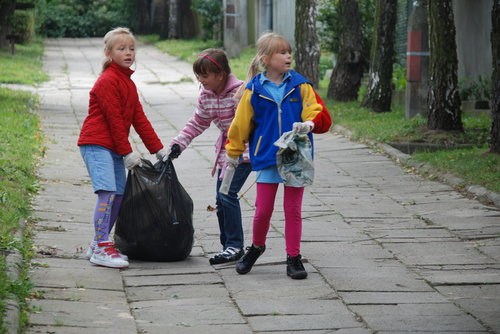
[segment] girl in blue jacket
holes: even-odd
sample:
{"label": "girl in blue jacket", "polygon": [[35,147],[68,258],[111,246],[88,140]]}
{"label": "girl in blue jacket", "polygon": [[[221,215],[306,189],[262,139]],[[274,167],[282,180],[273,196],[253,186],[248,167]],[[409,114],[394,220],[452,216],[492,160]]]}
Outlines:
{"label": "girl in blue jacket", "polygon": [[[273,33],[266,33],[257,40],[257,52],[250,67],[246,84],[240,93],[241,99],[228,133],[228,140],[226,147],[228,164],[238,165],[238,156],[245,152],[245,144],[249,143],[252,170],[257,171],[256,211],[254,217],[252,243],[245,254],[236,264],[236,271],[241,274],[248,273],[258,258],[265,250],[266,237],[268,232],[278,186],[283,180],[278,173],[276,155],[279,148],[273,144],[284,132],[293,131],[302,134],[307,134],[312,143],[312,131],[319,133],[327,132],[331,124],[331,119],[322,101],[306,78],[291,69],[292,59],[290,44],[284,37]],[[302,229],[302,218],[301,213],[304,188],[284,185],[285,235],[287,259],[287,275],[294,279],[305,279],[307,274],[301,261],[300,248]],[[264,67],[264,72],[258,74],[260,64]]]}

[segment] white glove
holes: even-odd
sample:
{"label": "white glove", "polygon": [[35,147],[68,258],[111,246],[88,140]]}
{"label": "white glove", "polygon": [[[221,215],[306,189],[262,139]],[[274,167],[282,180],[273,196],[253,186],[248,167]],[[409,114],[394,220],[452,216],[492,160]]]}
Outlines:
{"label": "white glove", "polygon": [[226,154],[226,162],[228,166],[230,165],[234,167],[235,169],[239,164],[239,159],[237,158],[233,158]]}
{"label": "white glove", "polygon": [[298,134],[308,134],[314,127],[314,123],[311,121],[308,121],[304,122],[297,122],[293,123],[293,132],[294,132]]}
{"label": "white glove", "polygon": [[171,152],[171,147],[165,148],[165,147],[156,152],[156,156],[159,161],[166,161]]}
{"label": "white glove", "polygon": [[139,154],[135,152],[131,152],[124,157],[124,163],[126,168],[130,170],[131,170],[137,166],[142,167],[142,163],[141,158]]}

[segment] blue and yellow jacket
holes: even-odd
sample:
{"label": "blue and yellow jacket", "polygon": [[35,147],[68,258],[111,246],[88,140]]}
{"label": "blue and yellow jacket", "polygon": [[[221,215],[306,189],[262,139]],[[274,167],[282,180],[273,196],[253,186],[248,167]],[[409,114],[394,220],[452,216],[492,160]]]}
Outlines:
{"label": "blue and yellow jacket", "polygon": [[[228,140],[226,144],[226,151],[229,156],[236,158],[245,151],[245,143],[249,142],[251,164],[253,170],[259,170],[276,165],[276,154],[279,148],[272,144],[285,132],[291,131],[294,122],[312,121],[314,125],[313,133],[323,133],[329,130],[331,123],[331,118],[323,102],[306,78],[291,69],[291,77],[286,86],[282,101],[275,101],[261,84],[259,78],[260,74],[256,76],[249,82],[241,99],[228,133]],[[312,144],[312,134],[310,133],[309,138]]]}

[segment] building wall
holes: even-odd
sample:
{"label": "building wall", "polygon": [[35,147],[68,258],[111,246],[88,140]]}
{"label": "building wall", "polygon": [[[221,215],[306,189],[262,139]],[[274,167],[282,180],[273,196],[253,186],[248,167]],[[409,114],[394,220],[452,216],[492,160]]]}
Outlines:
{"label": "building wall", "polygon": [[274,32],[284,36],[289,41],[293,49],[295,44],[295,38],[294,34],[295,30],[295,0],[273,0],[273,30]]}
{"label": "building wall", "polygon": [[247,7],[246,0],[223,0],[224,16],[224,41],[223,41],[226,52],[230,58],[235,57],[239,57],[242,47],[248,45],[248,32]]}
{"label": "building wall", "polygon": [[259,36],[268,31],[272,31],[286,37],[293,46],[294,42],[295,16],[295,0],[247,0],[247,14],[248,26],[247,39],[249,45],[254,45]]}

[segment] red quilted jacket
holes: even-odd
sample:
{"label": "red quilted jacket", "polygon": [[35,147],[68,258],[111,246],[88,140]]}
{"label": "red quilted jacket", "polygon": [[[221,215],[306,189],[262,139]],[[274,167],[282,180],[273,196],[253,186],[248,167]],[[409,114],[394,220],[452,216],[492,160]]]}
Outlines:
{"label": "red quilted jacket", "polygon": [[140,103],[136,87],[130,76],[135,72],[130,69],[124,69],[112,62],[107,69],[100,75],[90,92],[89,113],[84,122],[81,130],[78,145],[93,144],[105,147],[120,155],[125,155],[132,152],[132,148],[128,140],[131,124],[139,135],[148,150],[152,154],[164,147],[146,116]]}

